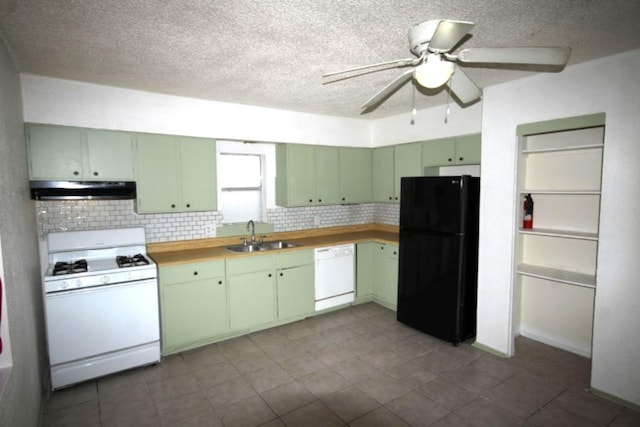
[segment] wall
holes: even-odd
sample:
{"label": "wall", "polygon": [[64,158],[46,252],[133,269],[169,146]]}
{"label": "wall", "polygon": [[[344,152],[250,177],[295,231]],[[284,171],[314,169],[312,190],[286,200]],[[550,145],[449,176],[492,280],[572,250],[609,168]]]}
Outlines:
{"label": "wall", "polygon": [[514,326],[512,322],[514,283],[514,267],[513,252],[519,200],[516,196],[516,177],[517,151],[516,126],[520,124],[602,112],[606,113],[599,245],[592,356],[592,388],[640,406],[640,340],[638,336],[640,290],[637,277],[637,261],[640,257],[640,204],[636,203],[640,181],[638,162],[640,158],[640,112],[638,74],[640,67],[640,49],[603,59],[569,67],[559,74],[543,74],[484,89],[482,132],[482,168],[478,316],[478,343],[502,353],[513,354]]}
{"label": "wall", "polygon": [[6,291],[6,302],[12,354],[12,367],[4,389],[0,395],[0,426],[37,426],[44,394],[43,379],[48,377],[45,355],[45,350],[42,303],[42,291],[39,272],[34,203],[29,198],[26,150],[24,139],[20,82],[12,60],[0,36],[0,117],[0,196],[2,211],[0,218],[0,232],[2,248],[3,285]]}
{"label": "wall", "polygon": [[250,106],[187,98],[44,77],[21,75],[25,122],[43,123],[115,130],[122,130],[239,140],[300,143],[328,145],[342,145],[366,147],[370,145],[370,124],[368,120],[333,117]]}
{"label": "wall", "polygon": [[[222,216],[220,212],[204,212],[173,214],[148,214],[140,215],[134,212],[134,200],[113,200],[103,201],[88,200],[84,201],[36,201],[38,235],[42,241],[49,232],[110,228],[144,227],[148,243],[157,242],[208,238],[212,236],[206,234],[205,227],[212,225],[217,226],[222,224]],[[393,225],[398,225],[399,205],[371,204],[291,208],[276,208],[267,210],[267,222],[272,223],[276,232],[360,224],[375,222]]]}

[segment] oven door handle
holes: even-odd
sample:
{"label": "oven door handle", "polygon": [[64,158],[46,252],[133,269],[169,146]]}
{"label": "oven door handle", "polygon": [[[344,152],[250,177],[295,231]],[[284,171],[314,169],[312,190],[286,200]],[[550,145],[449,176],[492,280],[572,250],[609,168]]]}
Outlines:
{"label": "oven door handle", "polygon": [[143,280],[139,280],[128,282],[124,282],[113,284],[112,283],[82,288],[75,288],[55,291],[47,292],[46,295],[47,298],[75,295],[79,295],[96,292],[111,290],[116,290],[123,287],[146,285],[150,283],[154,284],[157,283],[157,279],[145,279]]}

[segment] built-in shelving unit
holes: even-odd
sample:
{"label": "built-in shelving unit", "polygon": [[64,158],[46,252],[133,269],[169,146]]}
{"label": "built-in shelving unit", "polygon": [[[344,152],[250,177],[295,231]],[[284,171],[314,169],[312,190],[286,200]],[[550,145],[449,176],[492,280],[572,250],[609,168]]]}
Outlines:
{"label": "built-in shelving unit", "polygon": [[601,186],[602,158],[604,146],[604,115],[595,115],[592,121],[580,122],[582,127],[562,129],[558,121],[553,122],[554,129],[546,131],[543,123],[539,132],[532,132],[537,128],[530,125],[526,128],[532,133],[519,134],[520,157],[518,169],[520,205],[528,193],[534,200],[533,229],[522,229],[522,212],[518,227],[516,267],[519,325],[521,334],[586,356],[590,356],[593,315],[593,303],[595,296]]}

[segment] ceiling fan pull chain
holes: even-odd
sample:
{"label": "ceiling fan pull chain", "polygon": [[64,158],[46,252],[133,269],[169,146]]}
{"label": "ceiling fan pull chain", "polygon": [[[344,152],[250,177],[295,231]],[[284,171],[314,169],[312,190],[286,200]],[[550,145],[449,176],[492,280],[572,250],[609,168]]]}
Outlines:
{"label": "ceiling fan pull chain", "polygon": [[450,112],[450,90],[446,89],[445,89],[447,93],[446,106],[444,122],[446,125],[448,122],[448,116]]}
{"label": "ceiling fan pull chain", "polygon": [[412,104],[411,119],[410,124],[413,125],[414,125],[415,121],[416,109],[415,98],[416,100],[416,88],[415,84],[413,84],[412,99]]}

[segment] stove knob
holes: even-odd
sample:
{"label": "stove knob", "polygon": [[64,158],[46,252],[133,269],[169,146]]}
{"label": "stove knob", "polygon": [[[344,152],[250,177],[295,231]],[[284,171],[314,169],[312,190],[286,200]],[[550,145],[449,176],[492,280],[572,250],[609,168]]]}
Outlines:
{"label": "stove knob", "polygon": [[75,286],[76,288],[80,288],[82,285],[82,281],[79,279],[78,278],[75,282]]}
{"label": "stove knob", "polygon": [[103,276],[101,276],[100,280],[102,284],[106,284],[110,282],[110,277],[105,275]]}
{"label": "stove knob", "polygon": [[59,286],[62,289],[66,289],[70,286],[69,285],[68,281],[64,280],[66,281],[62,281]]}

